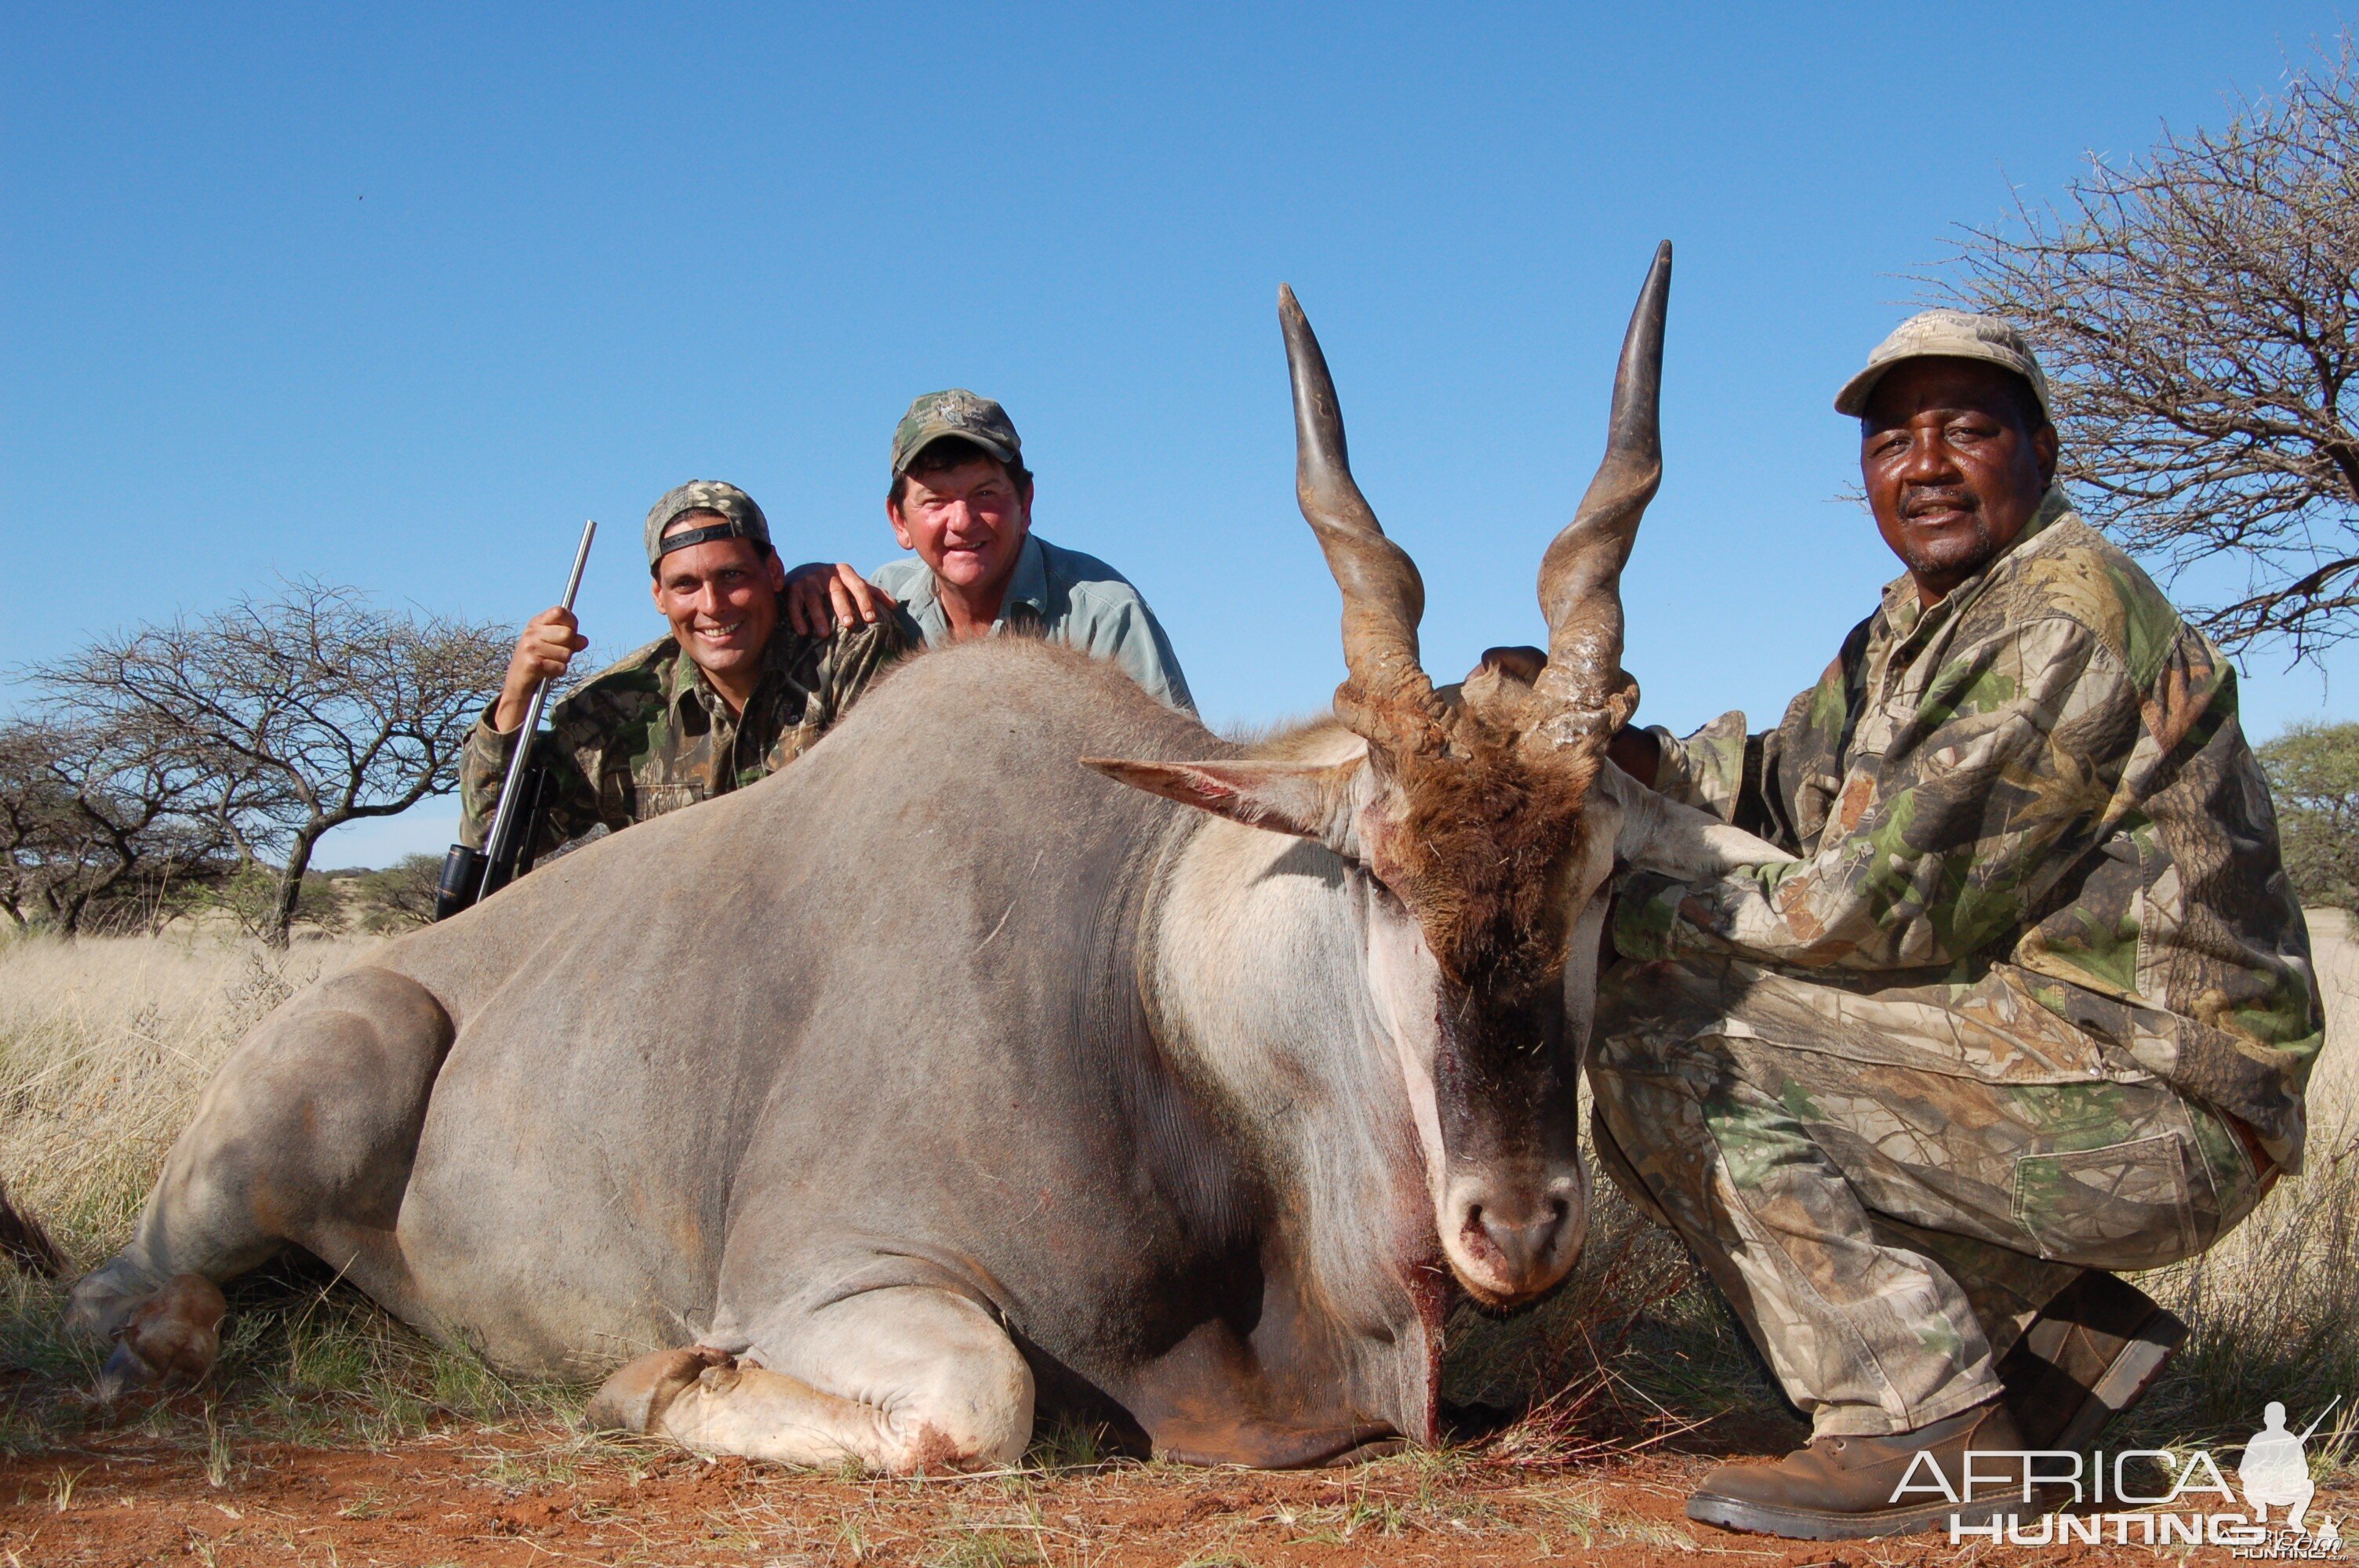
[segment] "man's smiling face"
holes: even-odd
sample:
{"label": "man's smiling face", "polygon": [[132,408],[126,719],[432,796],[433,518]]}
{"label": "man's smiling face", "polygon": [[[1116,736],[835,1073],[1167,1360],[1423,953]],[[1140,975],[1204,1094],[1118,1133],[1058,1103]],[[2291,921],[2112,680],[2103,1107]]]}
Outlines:
{"label": "man's smiling face", "polygon": [[888,515],[900,546],[916,553],[939,580],[984,596],[1006,589],[1028,533],[1030,486],[1017,487],[998,460],[979,456],[954,468],[910,471],[898,501],[888,503]]}
{"label": "man's smiling face", "polygon": [[1866,493],[1884,541],[1908,567],[1924,604],[1939,600],[2012,545],[2033,516],[2053,479],[2058,449],[2055,430],[2030,412],[2028,388],[2000,367],[1975,360],[1934,357],[1910,360],[1897,365],[1878,382],[1863,417],[1862,470]]}
{"label": "man's smiling face", "polygon": [[[777,629],[785,574],[777,557],[747,539],[725,538],[707,541],[662,557],[654,581],[654,600],[689,656],[724,687],[737,684],[733,678],[756,670],[763,651]],[[666,529],[667,535],[726,521],[713,513],[685,513]]]}

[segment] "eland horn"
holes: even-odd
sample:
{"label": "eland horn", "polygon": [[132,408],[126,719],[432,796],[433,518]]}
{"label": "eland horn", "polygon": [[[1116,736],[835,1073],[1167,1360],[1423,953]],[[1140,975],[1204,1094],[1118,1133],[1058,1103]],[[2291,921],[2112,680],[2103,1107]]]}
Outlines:
{"label": "eland horn", "polygon": [[1344,431],[1333,384],[1321,348],[1289,287],[1280,286],[1279,309],[1289,364],[1298,446],[1298,498],[1301,512],[1316,535],[1343,597],[1343,643],[1349,677],[1337,692],[1337,712],[1356,733],[1394,751],[1431,749],[1440,744],[1439,700],[1419,659],[1418,630],[1424,604],[1423,582],[1413,561],[1384,531],[1350,472]]}
{"label": "eland horn", "polygon": [[1588,753],[1599,750],[1636,708],[1637,686],[1620,666],[1625,632],[1619,584],[1641,518],[1661,479],[1659,406],[1662,354],[1672,251],[1669,241],[1660,243],[1627,329],[1616,373],[1605,455],[1573,518],[1546,550],[1538,578],[1538,597],[1549,633],[1549,658],[1534,687],[1545,716],[1528,733],[1543,748]]}

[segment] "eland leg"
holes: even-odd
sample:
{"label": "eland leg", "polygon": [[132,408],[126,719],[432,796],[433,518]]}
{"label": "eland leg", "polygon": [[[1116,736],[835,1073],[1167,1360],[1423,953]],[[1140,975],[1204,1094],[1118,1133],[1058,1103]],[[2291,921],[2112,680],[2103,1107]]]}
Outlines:
{"label": "eland leg", "polygon": [[1029,1366],[999,1324],[966,1296],[936,1287],[910,1285],[865,1292],[821,1308],[793,1326],[776,1346],[759,1345],[741,1358],[707,1347],[658,1352],[629,1363],[603,1384],[587,1412],[594,1424],[670,1437],[689,1447],[811,1466],[856,1461],[868,1469],[893,1474],[995,1468],[1020,1460],[1033,1429],[1034,1383]]}
{"label": "eland leg", "polygon": [[202,1292],[166,1293],[167,1283],[191,1275],[218,1284],[260,1265],[290,1243],[308,1249],[398,1314],[418,1323],[422,1308],[393,1234],[432,1084],[454,1033],[448,1015],[423,986],[388,970],[362,968],[328,979],[274,1013],[237,1047],[202,1093],[193,1119],[173,1146],[127,1247],[74,1287],[63,1318],[66,1330],[103,1338],[123,1330],[151,1302],[197,1301]]}

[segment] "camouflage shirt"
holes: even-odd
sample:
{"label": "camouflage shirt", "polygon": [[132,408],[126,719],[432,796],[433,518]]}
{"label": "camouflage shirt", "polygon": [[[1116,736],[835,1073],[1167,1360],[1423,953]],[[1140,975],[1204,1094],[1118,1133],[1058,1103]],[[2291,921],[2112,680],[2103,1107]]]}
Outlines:
{"label": "camouflage shirt", "polygon": [[1637,958],[1717,955],[1857,991],[1914,986],[1983,1008],[2003,991],[2030,1000],[2117,1049],[2118,1058],[2246,1121],[2280,1162],[2298,1169],[2303,1130],[2301,1094],[2323,1033],[2302,912],[2282,870],[2270,794],[2237,721],[2235,672],[2125,554],[2074,515],[2057,488],[2009,552],[1928,609],[1904,575],[1774,730],[1748,736],[1742,713],[1729,713],[1682,741],[1666,733],[1658,788],[1778,843],[1802,859],[1701,883],[1633,875],[1622,892],[1614,942]]}
{"label": "camouflage shirt", "polygon": [[[799,635],[781,625],[765,650],[762,676],[743,712],[735,714],[675,639],[668,636],[623,658],[556,704],[534,755],[553,770],[549,803],[530,849],[536,856],[602,825],[614,830],[756,782],[811,747],[907,643],[897,623],[889,618],[821,639]],[[462,842],[483,847],[516,739],[493,730],[489,711],[472,731],[462,760]]]}

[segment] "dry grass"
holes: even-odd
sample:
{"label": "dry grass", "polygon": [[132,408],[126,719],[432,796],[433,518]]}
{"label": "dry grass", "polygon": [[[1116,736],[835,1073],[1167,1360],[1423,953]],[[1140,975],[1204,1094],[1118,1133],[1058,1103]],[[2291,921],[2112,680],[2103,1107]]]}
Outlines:
{"label": "dry grass", "polygon": [[2298,1431],[2338,1392],[2346,1396],[2313,1448],[2346,1464],[2359,1443],[2359,948],[2340,912],[2310,913],[2329,1016],[2329,1046],[2309,1087],[2310,1134],[2304,1174],[2282,1180],[2250,1217],[2209,1253],[2137,1281],[2187,1321],[2193,1333],[2164,1382],[2111,1439],[2162,1445],[2212,1440],[2239,1444],[2254,1431],[2259,1411],[2271,1399],[2285,1401]]}
{"label": "dry grass", "polygon": [[[201,928],[157,937],[21,938],[0,946],[0,1173],[15,1203],[44,1223],[76,1273],[103,1260],[125,1241],[162,1160],[214,1069],[249,1028],[288,994],[367,953],[381,938],[366,936],[300,941],[287,953]],[[474,1358],[432,1346],[319,1270],[299,1260],[232,1285],[222,1360],[211,1384],[219,1404],[157,1404],[142,1413],[154,1434],[223,1455],[256,1441],[376,1446],[454,1416],[490,1421],[565,1401],[567,1392],[516,1387]],[[0,1392],[0,1453],[42,1452],[114,1418],[78,1399],[43,1396],[93,1382],[98,1352],[54,1333],[65,1287],[0,1267],[0,1365],[33,1372],[39,1383]]]}
{"label": "dry grass", "polygon": [[196,1095],[242,1034],[282,999],[375,946],[376,938],[304,941],[284,953],[210,932],[185,931],[158,937],[17,938],[0,949],[0,1178],[76,1260],[88,1266],[121,1244],[169,1144],[185,1124]]}

